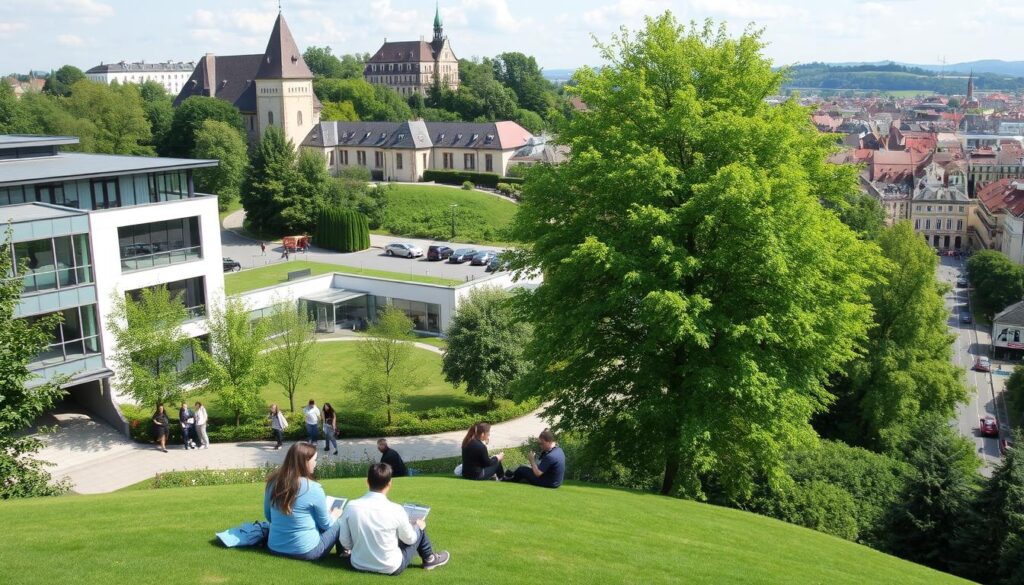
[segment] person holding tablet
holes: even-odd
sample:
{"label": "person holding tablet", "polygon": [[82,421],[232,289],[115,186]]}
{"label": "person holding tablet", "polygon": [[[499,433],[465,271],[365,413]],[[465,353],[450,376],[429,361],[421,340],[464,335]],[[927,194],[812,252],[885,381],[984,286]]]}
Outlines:
{"label": "person holding tablet", "polygon": [[484,422],[479,422],[470,427],[462,443],[462,477],[471,480],[480,480],[501,479],[505,476],[502,464],[504,453],[499,453],[495,456],[489,457],[486,444],[489,440],[491,424]]}
{"label": "person holding tablet", "polygon": [[341,507],[328,508],[326,495],[320,484],[313,480],[317,459],[317,450],[315,445],[300,442],[292,445],[286,454],[283,464],[267,478],[264,502],[264,513],[270,525],[267,547],[274,554],[303,560],[316,560],[328,553],[337,544],[340,525],[337,520],[342,514]]}
{"label": "person holding tablet", "polygon": [[417,553],[425,570],[431,570],[447,564],[451,555],[445,551],[435,553],[426,532],[425,520],[420,516],[413,522],[403,506],[390,501],[387,496],[392,486],[392,469],[385,463],[376,463],[369,467],[367,475],[368,492],[363,496],[349,503],[339,522],[341,527],[338,536],[339,545],[351,551],[349,561],[355,570],[392,575],[401,575]]}

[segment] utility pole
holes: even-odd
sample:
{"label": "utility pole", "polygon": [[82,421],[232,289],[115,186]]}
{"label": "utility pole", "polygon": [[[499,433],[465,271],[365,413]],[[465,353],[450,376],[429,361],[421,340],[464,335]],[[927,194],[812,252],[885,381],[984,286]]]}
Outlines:
{"label": "utility pole", "polygon": [[458,204],[450,204],[451,214],[451,240],[454,241],[456,236],[456,209],[458,206]]}

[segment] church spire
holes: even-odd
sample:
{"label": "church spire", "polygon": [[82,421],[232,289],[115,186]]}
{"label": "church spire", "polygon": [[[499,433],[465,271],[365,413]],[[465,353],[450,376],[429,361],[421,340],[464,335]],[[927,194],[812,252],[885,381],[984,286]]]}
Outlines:
{"label": "church spire", "polygon": [[974,82],[973,81],[973,69],[970,73],[968,82],[967,86],[967,90],[966,101],[969,102],[973,101]]}
{"label": "church spire", "polygon": [[258,79],[313,79],[313,74],[308,68],[285,20],[281,13],[277,18],[258,71],[256,77]]}
{"label": "church spire", "polygon": [[443,24],[440,16],[439,9],[439,4],[437,1],[435,4],[435,14],[433,26],[434,34],[433,40],[439,44],[443,40]]}

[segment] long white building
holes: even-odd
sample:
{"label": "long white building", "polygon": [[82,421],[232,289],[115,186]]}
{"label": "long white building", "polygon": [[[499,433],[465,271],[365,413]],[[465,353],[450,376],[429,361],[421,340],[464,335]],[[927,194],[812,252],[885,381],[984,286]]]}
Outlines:
{"label": "long white building", "polygon": [[109,84],[116,80],[121,84],[130,83],[140,84],[146,81],[154,81],[164,86],[168,93],[174,95],[178,94],[195,69],[195,62],[170,62],[154,63],[136,62],[130,63],[123,61],[117,63],[103,64],[90,68],[85,74],[89,80]]}
{"label": "long white building", "polygon": [[[0,221],[11,224],[12,238],[8,252],[20,266],[15,275],[25,284],[16,317],[29,318],[60,312],[64,322],[54,330],[51,345],[29,365],[36,377],[30,385],[65,376],[68,396],[126,433],[126,425],[116,406],[120,398],[111,357],[116,343],[109,330],[115,299],[145,288],[164,285],[183,300],[190,314],[183,328],[190,337],[202,337],[208,332],[208,306],[223,302],[224,288],[217,197],[194,192],[193,170],[216,165],[218,161],[104,155],[60,152],[59,147],[79,143],[75,137],[18,136],[0,135]],[[195,358],[189,352],[180,359],[183,366]]]}

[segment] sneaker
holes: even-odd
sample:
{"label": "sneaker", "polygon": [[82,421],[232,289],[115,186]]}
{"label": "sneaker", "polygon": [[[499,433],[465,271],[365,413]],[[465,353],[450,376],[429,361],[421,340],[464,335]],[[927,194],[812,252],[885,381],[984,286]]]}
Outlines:
{"label": "sneaker", "polygon": [[330,451],[330,449],[325,447],[324,451],[326,452]]}
{"label": "sneaker", "polygon": [[333,455],[338,455],[339,452],[336,449],[333,453]]}
{"label": "sneaker", "polygon": [[443,551],[432,554],[430,558],[422,563],[425,570],[430,570],[447,564],[450,559],[450,555],[448,551]]}

